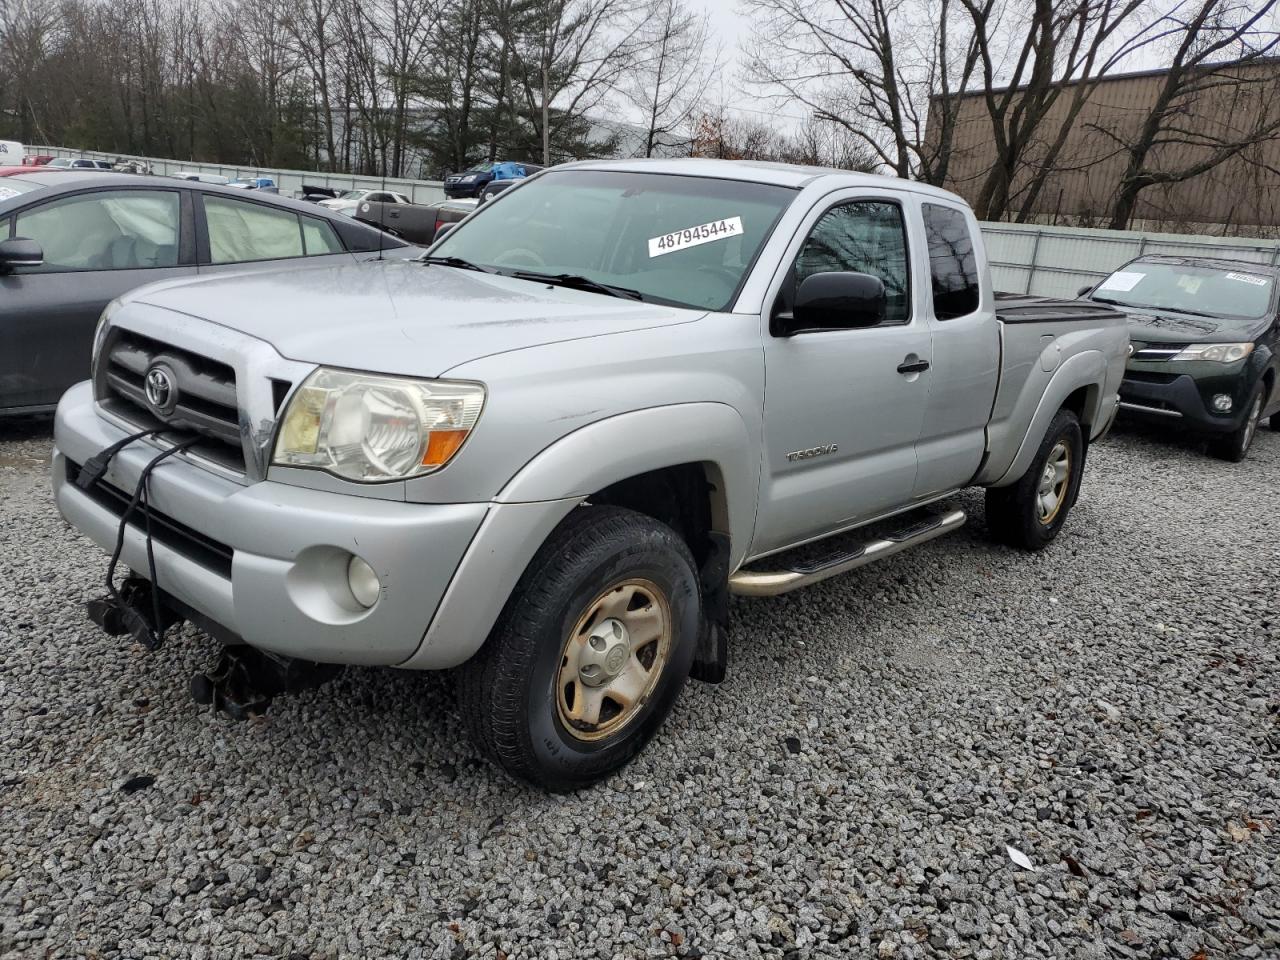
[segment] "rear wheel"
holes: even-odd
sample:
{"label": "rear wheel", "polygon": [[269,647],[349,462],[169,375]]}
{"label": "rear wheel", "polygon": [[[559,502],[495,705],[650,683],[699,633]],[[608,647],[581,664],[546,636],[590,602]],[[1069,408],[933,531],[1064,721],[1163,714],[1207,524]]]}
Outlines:
{"label": "rear wheel", "polygon": [[626,764],[655,733],[679,696],[694,657],[700,619],[699,589],[695,563],[686,545],[671,528],[643,514],[610,506],[578,507],[551,535],[530,564],[481,651],[460,669],[458,692],[460,713],[479,746],[507,772],[554,791],[572,790],[605,778]]}
{"label": "rear wheel", "polygon": [[[1241,424],[1234,432],[1210,441],[1209,452],[1214,456],[1230,462],[1240,462],[1245,459],[1252,444],[1260,418],[1264,400],[1263,384],[1259,383],[1250,398],[1246,416]],[[1272,417],[1273,426],[1276,418]]]}
{"label": "rear wheel", "polygon": [[999,542],[1031,551],[1042,549],[1056,537],[1074,504],[1081,480],[1084,456],[1083,436],[1078,419],[1071,410],[1060,410],[1054,417],[1034,459],[1022,477],[1010,486],[988,489],[986,493],[986,519],[990,535]]}

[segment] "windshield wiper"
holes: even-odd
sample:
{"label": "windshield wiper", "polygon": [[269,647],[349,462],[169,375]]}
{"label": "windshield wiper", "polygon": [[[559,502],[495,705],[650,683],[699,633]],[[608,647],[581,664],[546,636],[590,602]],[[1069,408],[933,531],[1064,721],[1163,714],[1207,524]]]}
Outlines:
{"label": "windshield wiper", "polygon": [[1136,307],[1139,305],[1123,301],[1097,296],[1091,296],[1090,299],[1096,302],[1103,303],[1111,305],[1129,307]]}
{"label": "windshield wiper", "polygon": [[419,258],[420,262],[436,265],[441,265],[487,273],[498,273],[494,268],[479,265],[465,259],[454,256],[432,256],[428,255]]}
{"label": "windshield wiper", "polygon": [[643,300],[644,296],[639,290],[602,283],[581,275],[564,273],[552,275],[528,271],[515,271],[509,275],[516,278],[540,282],[627,299]]}

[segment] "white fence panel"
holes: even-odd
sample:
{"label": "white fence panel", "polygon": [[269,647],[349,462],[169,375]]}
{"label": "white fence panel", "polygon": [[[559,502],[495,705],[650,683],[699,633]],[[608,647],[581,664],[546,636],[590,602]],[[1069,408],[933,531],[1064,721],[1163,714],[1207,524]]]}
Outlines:
{"label": "white fence panel", "polygon": [[1074,297],[1082,286],[1095,282],[1133,258],[1143,254],[1216,257],[1226,257],[1257,263],[1280,264],[1280,241],[1058,227],[984,222],[981,227],[991,267],[994,288],[1000,291],[1059,297]]}

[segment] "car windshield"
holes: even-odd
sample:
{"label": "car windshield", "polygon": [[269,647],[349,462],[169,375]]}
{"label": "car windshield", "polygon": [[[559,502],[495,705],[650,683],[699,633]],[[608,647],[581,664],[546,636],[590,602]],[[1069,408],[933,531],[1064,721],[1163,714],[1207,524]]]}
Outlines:
{"label": "car windshield", "polygon": [[1187,313],[1226,319],[1255,320],[1265,315],[1270,307],[1274,281],[1270,274],[1250,270],[1247,266],[1225,266],[1155,261],[1139,261],[1129,264],[1107,277],[1091,294],[1093,299],[1122,306]]}
{"label": "car windshield", "polygon": [[40,188],[42,184],[24,180],[18,177],[5,177],[0,179],[0,210],[3,210],[3,202],[27,192]]}
{"label": "car windshield", "polygon": [[367,191],[363,190],[347,190],[340,194],[336,199],[345,200],[358,200],[362,198]]}
{"label": "car windshield", "polygon": [[451,257],[510,273],[520,271],[551,275],[568,274],[639,292],[646,300],[714,310],[728,310],[746,274],[783,211],[796,195],[792,189],[773,185],[711,178],[611,171],[571,170],[545,173],[479,210],[432,248],[432,256]]}
{"label": "car windshield", "polygon": [[465,172],[469,174],[477,174],[491,171],[494,166],[494,162],[485,162],[467,169]]}

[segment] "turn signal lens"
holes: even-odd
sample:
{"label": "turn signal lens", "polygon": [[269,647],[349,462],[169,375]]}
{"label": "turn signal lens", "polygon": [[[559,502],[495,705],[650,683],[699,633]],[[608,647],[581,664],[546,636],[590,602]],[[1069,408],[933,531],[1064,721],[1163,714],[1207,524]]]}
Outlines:
{"label": "turn signal lens", "polygon": [[468,435],[468,430],[438,430],[432,431],[428,439],[427,448],[422,460],[422,465],[430,467],[439,467],[448,462],[462,445]]}

